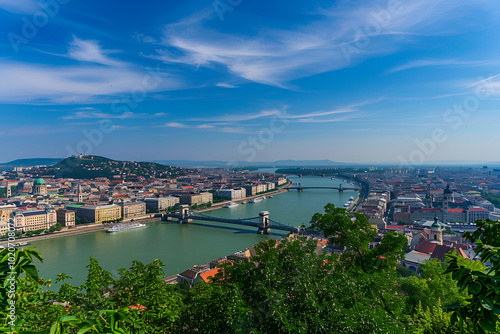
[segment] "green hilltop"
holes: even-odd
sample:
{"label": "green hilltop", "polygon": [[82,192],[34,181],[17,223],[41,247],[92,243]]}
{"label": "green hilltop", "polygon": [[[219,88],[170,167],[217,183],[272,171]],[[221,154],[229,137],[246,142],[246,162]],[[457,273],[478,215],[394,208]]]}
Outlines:
{"label": "green hilltop", "polygon": [[178,176],[181,170],[180,168],[164,165],[158,163],[150,162],[122,161],[114,160],[100,156],[72,156],[59,162],[47,170],[47,174],[60,178],[90,179],[100,177],[106,177],[111,179],[118,175],[126,179],[133,179],[142,176],[146,177],[167,178]]}

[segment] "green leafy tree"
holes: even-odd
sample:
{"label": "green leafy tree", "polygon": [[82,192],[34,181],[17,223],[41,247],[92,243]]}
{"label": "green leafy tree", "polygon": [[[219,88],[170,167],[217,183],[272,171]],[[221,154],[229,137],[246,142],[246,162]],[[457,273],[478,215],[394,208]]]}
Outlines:
{"label": "green leafy tree", "polygon": [[3,320],[0,330],[6,332],[14,330],[20,326],[23,321],[17,317],[18,302],[20,298],[25,298],[18,292],[24,290],[22,285],[35,285],[38,289],[38,272],[33,262],[35,258],[42,262],[42,257],[34,248],[20,249],[16,248],[13,252],[10,248],[6,248],[0,251],[0,281],[1,285],[0,292],[0,314]]}
{"label": "green leafy tree", "polygon": [[380,243],[375,247],[370,249],[369,245],[378,235],[375,228],[370,224],[364,214],[356,212],[352,214],[347,212],[344,208],[337,208],[332,204],[325,205],[325,214],[316,213],[312,218],[310,225],[311,230],[321,231],[325,237],[329,238],[330,243],[344,248],[343,257],[345,260],[346,265],[354,265],[360,267],[364,272],[368,272],[396,266],[398,260],[402,259],[406,252],[407,238],[403,235],[395,232],[387,233]]}
{"label": "green leafy tree", "polygon": [[[451,318],[450,313],[445,312],[441,304],[438,300],[435,306],[425,308],[420,305],[417,310],[414,319],[415,326],[413,328],[412,333],[417,334],[439,334],[443,333],[450,334],[460,334],[460,329],[457,323],[451,323]],[[461,333],[473,333],[470,329]]]}
{"label": "green leafy tree", "polygon": [[[396,272],[381,272],[368,275],[358,271],[346,270],[340,262],[338,255],[316,255],[316,242],[300,238],[293,241],[283,241],[279,243],[273,240],[259,244],[254,248],[257,254],[249,261],[223,265],[223,271],[216,275],[212,284],[220,284],[225,294],[233,296],[231,302],[238,307],[232,310],[216,308],[220,312],[231,314],[232,321],[228,324],[215,323],[214,326],[219,326],[215,332],[302,333],[396,333],[395,329],[406,324],[405,317],[398,312],[404,305],[403,296],[398,294],[399,289],[394,283]],[[187,324],[187,328],[197,328],[202,325],[194,319],[220,319],[207,308],[203,308],[204,315],[197,313],[190,315],[193,323]],[[390,308],[393,314],[387,313],[386,308]],[[384,303],[380,298],[380,294],[384,295]],[[209,290],[211,294],[220,291]]]}
{"label": "green leafy tree", "polygon": [[484,270],[468,267],[466,263],[460,263],[459,256],[455,254],[448,255],[449,262],[450,264],[446,272],[451,274],[461,291],[467,290],[469,294],[468,303],[464,305],[458,305],[454,307],[454,311],[452,317],[452,321],[459,321],[461,327],[466,323],[470,323],[477,333],[496,332],[500,311],[500,222],[488,220],[479,220],[475,222],[478,229],[473,233],[468,232],[464,233],[464,237],[477,245],[475,252],[480,255],[481,262],[484,264],[488,263],[488,269]]}

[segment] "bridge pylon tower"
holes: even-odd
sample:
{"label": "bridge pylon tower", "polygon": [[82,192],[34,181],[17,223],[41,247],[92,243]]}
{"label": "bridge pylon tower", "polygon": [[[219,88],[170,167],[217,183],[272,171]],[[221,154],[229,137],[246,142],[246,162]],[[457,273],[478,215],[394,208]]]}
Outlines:
{"label": "bridge pylon tower", "polygon": [[344,191],[342,184],[340,184],[339,189],[339,193],[340,193]]}
{"label": "bridge pylon tower", "polygon": [[270,226],[269,219],[269,212],[267,211],[262,211],[259,213],[260,219],[260,225],[257,233],[260,234],[269,234],[271,229],[270,230],[269,224]]}
{"label": "bridge pylon tower", "polygon": [[190,215],[190,210],[188,205],[181,205],[180,211],[181,215],[180,223],[188,223],[192,222],[192,219],[188,218]]}

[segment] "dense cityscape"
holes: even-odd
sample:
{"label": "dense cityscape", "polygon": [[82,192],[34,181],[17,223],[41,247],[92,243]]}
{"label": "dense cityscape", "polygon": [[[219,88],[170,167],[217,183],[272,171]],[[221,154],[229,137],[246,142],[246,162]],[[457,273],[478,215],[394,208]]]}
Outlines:
{"label": "dense cityscape", "polygon": [[[368,233],[371,237],[363,237],[366,249],[359,260],[370,262],[370,249],[378,255],[370,270],[363,268],[366,274],[378,276],[373,270],[377,267],[396,266],[393,279],[400,281],[402,293],[413,297],[414,291],[407,285],[413,276],[436,281],[440,271],[451,263],[449,256],[455,256],[456,261],[477,262],[481,254],[464,233],[479,230],[475,222],[498,221],[500,216],[500,171],[487,166],[465,167],[406,168],[398,167],[310,167],[264,168],[177,167],[145,162],[117,161],[97,156],[77,155],[50,165],[22,166],[5,168],[0,177],[0,233],[3,239],[1,246],[5,251],[11,248],[21,252],[33,242],[70,237],[81,234],[111,232],[120,233],[157,223],[186,224],[201,220],[258,227],[253,233],[270,234],[273,228],[290,232],[275,244],[276,236],[266,241],[178,272],[174,275],[161,274],[160,262],[155,264],[158,282],[163,285],[183,289],[197,289],[203,284],[227,284],[229,272],[237,273],[245,263],[257,262],[266,267],[262,247],[281,249],[280,254],[286,254],[295,242],[303,243],[327,263],[338,256],[346,262],[358,246],[341,240],[342,233]],[[269,211],[260,211],[258,221],[218,218],[201,213],[220,208],[230,209],[240,205],[250,205],[287,192],[304,193],[320,190],[332,192],[357,192],[341,207],[327,205],[324,209],[340,219],[344,214],[357,225],[351,231],[347,225],[334,233],[322,221],[326,216],[316,213],[307,224],[295,221],[285,225],[269,219]],[[462,298],[458,290],[451,289],[449,278],[436,286],[430,285],[427,292],[441,296],[438,301],[426,300],[427,312],[437,312],[442,302],[448,303]],[[161,325],[155,331],[183,331],[191,326],[200,329],[218,328],[223,331],[234,331],[236,327],[185,319],[181,311],[180,318],[169,325]],[[377,317],[373,318],[375,328],[355,329],[370,332],[376,328],[402,326],[401,333],[411,330],[403,313],[383,325]],[[415,323],[433,328],[438,324],[433,320],[417,320],[427,316],[420,300],[419,309],[414,301],[408,305]],[[76,300],[62,295],[60,290],[49,305],[70,313]],[[153,312],[154,306],[141,298],[135,298],[136,303],[127,309]],[[335,186],[313,187],[307,185],[307,178],[338,181]],[[448,333],[455,325],[447,318],[438,320]],[[352,332],[338,323],[332,322],[336,332]],[[92,256],[90,266],[102,271]],[[101,299],[111,302],[112,298],[99,293]],[[242,278],[246,280],[252,275],[248,271]],[[119,286],[124,276],[112,285]],[[250,325],[265,328],[260,322]],[[102,278],[94,277],[100,287]],[[391,246],[386,245],[388,239],[393,240]],[[50,280],[41,283],[50,287]],[[133,289],[129,282],[126,289]],[[183,323],[183,330],[176,326]],[[255,311],[261,312],[261,304]],[[62,171],[65,177],[58,177]]]}
{"label": "dense cityscape", "polygon": [[[52,166],[15,167],[12,171],[4,171],[1,176],[0,191],[2,204],[0,208],[0,235],[7,240],[10,220],[14,222],[17,237],[27,237],[42,235],[47,237],[87,232],[96,228],[109,229],[111,224],[119,223],[126,227],[126,222],[155,221],[168,218],[163,214],[176,213],[184,207],[197,211],[205,211],[211,208],[230,207],[264,198],[269,193],[300,190],[284,174],[266,173],[254,173],[250,170],[242,171],[217,168],[180,168],[140,162],[119,162],[100,157],[79,155],[66,159]],[[476,220],[500,220],[500,170],[484,166],[475,168],[458,167],[416,168],[377,167],[369,168],[331,168],[321,167],[280,169],[291,174],[336,177],[359,184],[360,195],[344,205],[347,209],[365,214],[370,224],[376,227],[380,238],[392,230],[407,236],[409,252],[400,264],[418,273],[419,264],[431,258],[438,258],[444,263],[446,253],[454,249],[460,252],[464,257],[472,259],[476,258],[473,248],[461,235],[466,231],[476,231]],[[73,173],[78,176],[84,171],[98,175],[105,171],[110,177],[98,177],[90,179],[72,178],[56,178],[57,174],[66,164],[76,162],[82,169],[72,168]],[[31,238],[19,239],[21,245],[26,245]],[[317,244],[326,247],[325,241],[320,237]],[[203,269],[197,268],[196,273],[203,274]],[[495,201],[496,205],[485,198],[490,198]],[[208,266],[204,270],[214,269]],[[179,275],[181,281],[185,276]]]}
{"label": "dense cityscape", "polygon": [[0,332],[16,334],[190,334],[485,334],[500,333],[500,120],[499,105],[500,3],[495,0],[363,0],[255,1],[233,0],[136,1],[0,0]]}

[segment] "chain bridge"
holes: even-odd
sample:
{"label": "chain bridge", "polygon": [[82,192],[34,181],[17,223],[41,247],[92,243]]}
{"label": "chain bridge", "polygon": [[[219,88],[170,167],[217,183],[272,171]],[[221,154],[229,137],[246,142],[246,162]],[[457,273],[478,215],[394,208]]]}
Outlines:
{"label": "chain bridge", "polygon": [[235,219],[216,217],[197,212],[193,212],[186,206],[182,206],[180,212],[176,213],[163,214],[162,219],[167,220],[178,219],[179,223],[189,223],[195,220],[204,221],[208,221],[255,227],[257,227],[259,234],[269,234],[271,228],[273,229],[297,233],[299,229],[290,225],[280,223],[269,218],[269,211],[261,211],[258,217]]}

